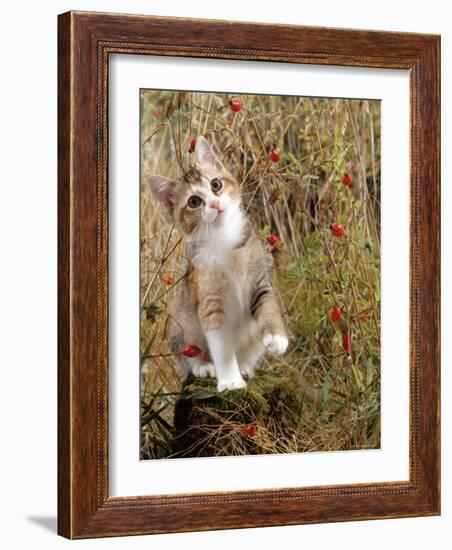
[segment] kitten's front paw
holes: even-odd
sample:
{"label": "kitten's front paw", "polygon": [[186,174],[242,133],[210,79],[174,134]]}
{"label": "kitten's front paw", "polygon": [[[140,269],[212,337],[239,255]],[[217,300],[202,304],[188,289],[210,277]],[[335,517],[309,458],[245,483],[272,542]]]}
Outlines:
{"label": "kitten's front paw", "polygon": [[246,383],[241,376],[236,378],[231,381],[226,382],[224,381],[218,381],[217,386],[217,388],[218,392],[222,392],[226,390],[238,389],[246,387]]}
{"label": "kitten's front paw", "polygon": [[208,377],[215,378],[216,376],[215,370],[213,364],[209,363],[205,363],[207,364],[197,365],[193,366],[192,371],[195,377],[204,378]]}
{"label": "kitten's front paw", "polygon": [[265,334],[263,338],[263,343],[266,350],[275,355],[281,355],[287,350],[288,344],[288,340],[286,336],[269,334]]}

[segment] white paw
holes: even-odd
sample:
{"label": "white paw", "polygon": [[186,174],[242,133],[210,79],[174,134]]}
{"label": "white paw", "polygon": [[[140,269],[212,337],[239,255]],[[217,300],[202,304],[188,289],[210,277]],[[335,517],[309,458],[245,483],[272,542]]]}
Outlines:
{"label": "white paw", "polygon": [[267,351],[275,355],[282,355],[287,349],[288,345],[288,341],[287,337],[280,335],[265,334],[263,338],[263,343]]}
{"label": "white paw", "polygon": [[218,381],[217,385],[217,389],[220,393],[226,390],[238,389],[246,387],[246,383],[241,376],[240,376],[230,381]]}
{"label": "white paw", "polygon": [[242,376],[246,376],[249,379],[253,377],[254,375],[254,368],[251,366],[247,364],[240,364],[239,369]]}
{"label": "white paw", "polygon": [[207,364],[197,365],[193,366],[192,371],[195,376],[200,378],[204,378],[208,377],[215,378],[216,376],[215,370],[213,364],[209,363],[205,363]]}

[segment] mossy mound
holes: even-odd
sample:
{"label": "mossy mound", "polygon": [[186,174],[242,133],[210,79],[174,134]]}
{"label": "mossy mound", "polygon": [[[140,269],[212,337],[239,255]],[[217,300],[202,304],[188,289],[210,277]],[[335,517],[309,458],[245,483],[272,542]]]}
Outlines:
{"label": "mossy mound", "polygon": [[183,388],[183,395],[175,404],[173,457],[227,456],[276,452],[274,447],[278,433],[287,433],[296,429],[300,418],[302,393],[299,384],[274,373],[258,370],[254,378],[249,381],[246,388],[217,393],[215,380],[189,378]]}

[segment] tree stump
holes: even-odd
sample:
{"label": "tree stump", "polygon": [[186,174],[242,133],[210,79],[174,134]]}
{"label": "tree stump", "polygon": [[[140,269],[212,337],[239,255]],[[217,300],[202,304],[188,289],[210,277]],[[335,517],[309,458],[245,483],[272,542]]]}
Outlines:
{"label": "tree stump", "polygon": [[189,378],[183,388],[183,394],[175,403],[174,424],[173,457],[228,456],[285,452],[284,442],[297,429],[301,414],[302,392],[300,384],[275,373],[259,370],[249,382],[246,388],[218,393],[216,389],[216,380]]}

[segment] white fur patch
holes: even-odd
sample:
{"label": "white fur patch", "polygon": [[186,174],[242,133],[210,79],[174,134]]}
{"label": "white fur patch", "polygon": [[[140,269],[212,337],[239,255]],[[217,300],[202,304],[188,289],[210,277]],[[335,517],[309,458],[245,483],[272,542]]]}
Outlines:
{"label": "white fur patch", "polygon": [[232,380],[225,382],[227,381],[218,381],[217,385],[217,389],[220,393],[221,392],[228,390],[244,388],[246,387],[246,383],[241,376],[239,376]]}
{"label": "white fur patch", "polygon": [[206,363],[205,364],[197,365],[193,366],[192,370],[193,374],[197,377],[204,378],[208,377],[215,378],[216,376],[215,369],[212,363]]}
{"label": "white fur patch", "polygon": [[269,333],[264,335],[263,339],[263,343],[267,351],[275,355],[281,355],[287,350],[288,344],[288,340],[285,336],[279,335],[274,335]]}
{"label": "white fur patch", "polygon": [[246,387],[246,383],[241,376],[235,353],[233,335],[225,326],[221,329],[217,330],[210,330],[206,332],[206,337],[218,380],[217,384],[217,388],[219,392],[229,389],[236,389]]}
{"label": "white fur patch", "polygon": [[243,238],[243,234],[246,223],[246,219],[240,208],[240,201],[231,199],[228,196],[224,196],[222,204],[224,212],[220,214],[221,218],[217,220],[217,211],[214,212],[215,218],[212,222],[205,221],[194,233],[186,238],[195,248],[194,255],[192,259],[193,264],[199,266],[226,263],[229,257],[229,253]]}

